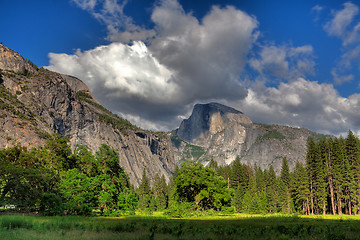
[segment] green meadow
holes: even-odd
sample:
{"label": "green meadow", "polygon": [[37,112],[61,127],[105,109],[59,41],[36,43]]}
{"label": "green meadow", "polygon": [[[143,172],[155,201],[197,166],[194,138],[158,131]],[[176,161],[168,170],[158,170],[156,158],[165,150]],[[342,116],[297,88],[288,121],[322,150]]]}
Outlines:
{"label": "green meadow", "polygon": [[70,240],[87,239],[191,239],[304,239],[360,239],[360,216],[332,216],[328,215],[324,216],[272,215],[254,215],[236,214],[224,216],[194,216],[186,218],[169,218],[155,212],[153,216],[132,216],[112,218],[106,217],[53,216],[55,217],[14,215],[0,215],[0,235],[2,240],[31,239],[47,239],[51,240],[64,239]]}

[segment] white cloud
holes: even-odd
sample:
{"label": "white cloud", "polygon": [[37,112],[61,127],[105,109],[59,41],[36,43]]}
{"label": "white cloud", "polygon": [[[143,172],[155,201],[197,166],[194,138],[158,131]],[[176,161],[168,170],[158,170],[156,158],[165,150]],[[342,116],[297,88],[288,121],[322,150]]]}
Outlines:
{"label": "white cloud", "polygon": [[95,7],[97,3],[97,0],[71,0],[75,3],[82,9],[85,10],[89,10],[87,11],[91,10],[92,11]]}
{"label": "white cloud", "polygon": [[107,26],[108,34],[107,40],[114,42],[117,41],[128,43],[135,41],[144,41],[146,42],[153,38],[155,34],[155,31],[146,29],[135,24],[132,18],[124,14],[124,8],[128,2],[128,0],[119,0],[121,1],[113,0],[71,0],[76,4],[82,9],[87,11],[96,18]]}
{"label": "white cloud", "polygon": [[[306,76],[315,72],[314,51],[311,45],[297,46],[289,45],[263,45],[254,50],[254,44],[258,45],[258,22],[256,18],[230,6],[222,8],[216,6],[202,19],[197,19],[190,13],[186,13],[176,0],[162,0],[153,10],[151,17],[155,29],[144,29],[135,25],[132,19],[122,14],[126,1],[112,8],[116,1],[74,0],[81,7],[91,13],[106,24],[109,31],[109,37],[114,43],[86,51],[78,51],[72,55],[50,53],[50,69],[77,76],[87,84],[99,100],[107,107],[141,127],[157,130],[169,130],[178,127],[181,120],[191,112],[194,103],[201,102],[218,101],[235,107],[249,116],[255,122],[273,123],[305,127],[325,133],[343,133],[351,129],[355,131],[360,130],[360,95],[353,95],[347,98],[341,97],[332,85],[306,80]],[[326,28],[329,34],[339,37],[339,26],[349,27],[357,10],[350,3],[343,5],[352,15],[347,17],[336,14]],[[351,65],[351,61],[359,55],[355,52],[348,51],[343,55],[342,66]],[[351,76],[334,69],[333,76],[338,83],[351,80]],[[275,87],[266,87],[269,77],[287,81]],[[245,69],[247,64],[260,74],[250,78]],[[128,46],[130,39],[144,41],[134,41]]]}
{"label": "white cloud", "polygon": [[344,9],[343,9],[339,11],[335,12],[334,16],[332,20],[325,24],[324,28],[326,32],[330,35],[340,37],[343,41],[343,45],[346,45],[356,40],[358,36],[358,29],[359,29],[358,25],[349,30],[348,28],[351,27],[351,23],[353,22],[354,18],[358,13],[359,9],[356,5],[350,2],[346,2],[348,3],[344,3]]}
{"label": "white cloud", "polygon": [[[167,130],[178,126],[180,122],[178,116],[189,110],[194,102],[210,99],[229,99],[236,100],[243,99],[247,93],[246,89],[239,83],[239,78],[247,61],[247,56],[257,36],[256,29],[258,24],[255,18],[250,16],[243,12],[232,7],[220,8],[215,6],[200,22],[190,14],[185,13],[177,1],[167,0],[154,8],[152,16],[155,26],[156,36],[146,45],[138,40],[131,45],[115,42],[107,46],[102,46],[83,52],[79,51],[72,55],[49,53],[50,63],[49,69],[79,77],[86,83],[101,102],[115,112],[119,112],[137,122],[138,116],[145,121],[139,126],[155,128],[147,120],[155,122],[158,128]],[[118,13],[122,10],[113,10]]]}
{"label": "white cloud", "polygon": [[185,13],[179,4],[175,1],[163,1],[164,5],[157,7],[152,14],[152,18],[156,26],[158,34],[149,47],[159,61],[170,68],[175,70],[178,75],[178,81],[181,81],[181,85],[186,86],[186,97],[194,99],[215,98],[220,98],[226,96],[229,98],[241,98],[246,94],[243,88],[239,84],[238,79],[247,61],[247,56],[256,37],[257,20],[243,12],[232,7],[227,7],[222,9],[218,7],[213,7],[210,13],[204,17],[201,23],[191,15]]}
{"label": "white cloud", "polygon": [[358,60],[360,56],[360,22],[357,22],[357,18],[359,10],[358,6],[350,2],[346,2],[348,3],[344,3],[344,7],[342,10],[334,11],[333,18],[324,25],[324,30],[331,36],[335,36],[341,39],[343,47],[342,51],[344,52],[341,57],[336,66],[332,69],[331,73],[335,84],[339,85],[343,83],[352,81],[354,78],[353,74],[348,73],[353,67],[353,63],[358,64]]}
{"label": "white cloud", "polygon": [[353,74],[345,75],[340,75],[338,74],[336,69],[333,69],[331,72],[332,77],[333,75],[334,83],[337,85],[341,85],[343,83],[352,81],[354,79],[354,75]]}
{"label": "white cloud", "polygon": [[302,47],[280,46],[271,45],[269,46],[262,46],[260,51],[259,56],[251,58],[249,62],[250,66],[257,71],[262,75],[266,75],[288,80],[295,79],[298,77],[302,77],[308,74],[314,74],[314,69],[315,63],[313,59],[313,50],[312,46],[308,45],[300,46]]}
{"label": "white cloud", "polygon": [[47,68],[77,76],[85,80],[92,92],[96,95],[102,96],[103,93],[105,98],[119,98],[121,99],[134,97],[140,97],[147,101],[155,103],[165,101],[169,102],[178,101],[177,94],[179,90],[177,85],[171,79],[173,73],[155,59],[142,42],[134,42],[133,46],[129,46],[121,43],[113,43],[107,46],[101,46],[91,50],[83,52],[79,51],[74,55],[58,54],[49,54],[51,66]]}
{"label": "white cloud", "polygon": [[261,91],[257,90],[249,89],[249,95],[243,100],[232,104],[249,116],[254,122],[272,123],[303,127],[329,134],[340,134],[346,132],[350,129],[356,131],[360,130],[360,94],[355,94],[347,98],[341,97],[331,84],[320,84],[317,82],[306,80],[302,77],[288,83],[282,83],[277,87],[266,88]]}

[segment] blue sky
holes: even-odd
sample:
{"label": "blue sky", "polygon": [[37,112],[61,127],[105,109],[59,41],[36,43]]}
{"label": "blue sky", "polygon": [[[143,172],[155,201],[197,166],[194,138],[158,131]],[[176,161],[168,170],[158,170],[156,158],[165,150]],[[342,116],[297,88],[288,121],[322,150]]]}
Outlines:
{"label": "blue sky", "polygon": [[360,72],[360,3],[347,1],[281,1],[255,0],[251,1],[233,0],[158,0],[154,1],[146,0],[36,0],[32,1],[18,0],[0,0],[0,42],[31,60],[39,66],[45,66],[52,70],[76,76],[83,80],[106,107],[142,127],[157,130],[169,130],[177,127],[183,118],[188,117],[194,104],[215,101],[229,105],[243,111],[255,122],[282,124],[298,127],[305,127],[322,133],[343,134],[350,129],[360,134],[360,86],[359,82]]}

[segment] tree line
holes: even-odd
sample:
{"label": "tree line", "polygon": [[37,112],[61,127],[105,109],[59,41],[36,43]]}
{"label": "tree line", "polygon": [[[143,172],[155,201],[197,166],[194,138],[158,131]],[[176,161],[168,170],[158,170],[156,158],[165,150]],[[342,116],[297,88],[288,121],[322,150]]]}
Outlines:
{"label": "tree line", "polygon": [[12,207],[17,211],[39,212],[46,215],[89,215],[116,216],[126,214],[134,214],[136,210],[151,214],[154,211],[162,211],[173,216],[182,216],[192,212],[211,211],[230,213],[240,212],[265,214],[272,213],[331,214],[360,214],[360,141],[350,130],[347,138],[327,138],[316,142],[310,137],[307,142],[307,151],[304,163],[297,162],[294,170],[290,171],[287,159],[283,158],[280,175],[276,175],[273,167],[263,170],[259,167],[243,164],[238,157],[231,165],[220,166],[212,159],[206,167],[199,163],[188,161],[176,168],[170,181],[166,183],[165,177],[157,174],[151,182],[144,169],[140,186],[136,188],[130,183],[128,176],[119,164],[119,156],[115,150],[103,144],[94,155],[86,146],[78,146],[72,154],[67,139],[54,134],[45,146],[29,149],[19,146],[0,150],[0,206]]}

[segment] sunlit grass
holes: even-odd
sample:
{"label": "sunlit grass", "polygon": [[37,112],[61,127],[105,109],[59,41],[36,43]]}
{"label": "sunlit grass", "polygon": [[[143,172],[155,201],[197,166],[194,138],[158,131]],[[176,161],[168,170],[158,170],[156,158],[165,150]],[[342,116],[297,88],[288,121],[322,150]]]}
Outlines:
{"label": "sunlit grass", "polygon": [[47,239],[51,240],[64,239],[176,239],[290,239],[359,239],[360,233],[360,216],[350,216],[346,215],[338,216],[329,215],[321,216],[287,215],[283,214],[269,215],[237,214],[202,216],[196,216],[174,219],[167,217],[162,212],[154,212],[151,217],[145,214],[119,217],[81,217],[61,216],[53,217],[10,215],[0,215],[0,239],[14,240],[19,239]]}

